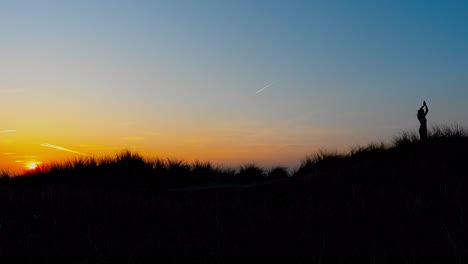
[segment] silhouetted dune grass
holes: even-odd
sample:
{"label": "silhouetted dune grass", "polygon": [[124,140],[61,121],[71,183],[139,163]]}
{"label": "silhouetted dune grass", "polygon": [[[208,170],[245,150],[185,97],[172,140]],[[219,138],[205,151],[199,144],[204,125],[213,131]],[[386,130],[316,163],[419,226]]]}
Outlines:
{"label": "silhouetted dune grass", "polygon": [[[138,154],[127,151],[123,151],[112,157],[98,158],[78,158],[60,163],[39,166],[35,171],[25,173],[23,177],[61,178],[72,177],[88,178],[98,181],[98,179],[128,180],[138,178],[149,178],[160,183],[173,186],[225,181],[236,182],[260,181],[276,178],[286,178],[290,176],[286,168],[277,167],[269,170],[250,164],[242,166],[237,170],[215,166],[208,162],[197,161],[191,164],[182,160],[160,159],[147,160]],[[461,150],[467,139],[468,132],[460,126],[444,127],[440,126],[431,129],[427,142],[420,142],[416,132],[404,132],[394,138],[390,144],[380,143],[357,147],[345,154],[321,151],[313,155],[307,156],[292,176],[298,177],[307,176],[329,174],[343,174],[345,169],[349,170],[353,168],[358,170],[383,169],[390,168],[394,170],[404,166],[408,169],[416,169],[413,165],[421,162],[425,163],[439,159],[447,159],[453,155],[455,161],[464,155]],[[5,176],[11,176],[4,172]]]}
{"label": "silhouetted dune grass", "polygon": [[295,175],[296,176],[308,176],[329,170],[336,172],[346,170],[347,176],[358,176],[352,174],[365,174],[372,170],[377,174],[376,179],[381,180],[384,175],[397,173],[397,170],[401,174],[419,175],[424,174],[428,176],[433,175],[435,171],[427,170],[426,167],[449,167],[454,164],[458,169],[461,160],[465,161],[467,156],[465,151],[468,146],[468,138],[466,130],[458,126],[452,127],[443,127],[439,126],[434,128],[430,131],[428,140],[424,142],[420,141],[416,132],[404,132],[393,139],[392,143],[388,144],[382,143],[353,148],[348,154],[343,154],[320,152],[312,156],[308,156],[302,163]]}
{"label": "silhouetted dune grass", "polygon": [[[197,161],[190,163],[180,160],[155,158],[157,159],[145,159],[137,153],[126,151],[122,151],[113,157],[95,158],[78,158],[58,163],[41,165],[33,171],[29,171],[18,177],[22,179],[37,178],[53,180],[58,179],[62,179],[77,180],[95,182],[105,181],[111,185],[117,182],[126,181],[128,183],[141,180],[155,183],[160,185],[169,187],[221,182],[242,183],[267,179],[269,174],[265,169],[252,164],[242,166],[237,170],[226,167],[215,166],[208,162],[203,162]],[[286,168],[277,167],[273,174],[275,178],[288,176]]]}
{"label": "silhouetted dune grass", "polygon": [[344,263],[340,256],[354,256],[361,263],[415,263],[430,260],[442,263],[466,263],[468,258],[468,133],[461,127],[436,127],[430,131],[429,139],[421,143],[414,133],[402,133],[389,143],[372,144],[355,148],[346,154],[322,152],[306,157],[299,168],[291,176],[283,166],[266,169],[250,164],[234,169],[217,167],[208,162],[189,163],[179,160],[157,159],[147,160],[135,153],[124,151],[111,158],[94,159],[90,158],[77,159],[50,166],[44,166],[21,177],[4,174],[0,182],[0,255],[46,256],[57,255],[77,256],[72,262],[89,262],[88,256],[105,257],[122,254],[127,262],[136,262],[145,256],[184,256],[213,257],[240,255],[288,256],[288,262]]}

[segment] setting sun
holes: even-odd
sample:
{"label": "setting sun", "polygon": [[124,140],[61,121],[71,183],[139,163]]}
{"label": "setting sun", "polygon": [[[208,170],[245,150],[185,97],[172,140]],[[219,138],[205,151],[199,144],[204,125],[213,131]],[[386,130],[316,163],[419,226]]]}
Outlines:
{"label": "setting sun", "polygon": [[38,162],[29,162],[28,164],[27,162],[26,168],[29,170],[35,170],[39,164]]}

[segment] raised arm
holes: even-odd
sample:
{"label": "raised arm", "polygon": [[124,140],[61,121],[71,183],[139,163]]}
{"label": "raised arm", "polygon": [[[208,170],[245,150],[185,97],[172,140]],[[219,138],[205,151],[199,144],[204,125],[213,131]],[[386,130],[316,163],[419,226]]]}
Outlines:
{"label": "raised arm", "polygon": [[428,108],[426,104],[424,104],[425,108],[425,117],[428,113]]}

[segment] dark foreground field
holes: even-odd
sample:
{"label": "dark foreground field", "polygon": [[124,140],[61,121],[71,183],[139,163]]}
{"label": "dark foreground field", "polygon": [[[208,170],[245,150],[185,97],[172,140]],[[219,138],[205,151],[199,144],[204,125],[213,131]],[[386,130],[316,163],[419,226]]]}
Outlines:
{"label": "dark foreground field", "polygon": [[104,262],[108,256],[122,255],[121,261],[138,262],[146,256],[196,256],[216,261],[218,257],[239,255],[288,256],[288,262],[328,263],[340,256],[347,263],[351,256],[359,257],[362,263],[407,263],[426,262],[426,257],[441,258],[446,263],[468,263],[468,135],[462,130],[438,130],[433,131],[429,141],[419,143],[413,135],[402,135],[389,146],[373,145],[356,149],[347,155],[321,154],[306,159],[298,170],[291,175],[281,168],[266,172],[254,166],[246,166],[237,171],[218,168],[202,163],[188,165],[177,161],[145,161],[135,154],[123,153],[114,159],[102,160],[78,160],[50,168],[42,168],[28,175],[13,178],[3,177],[0,181],[0,255],[47,256],[63,255],[72,256],[76,262],[96,262],[88,256],[99,256]]}

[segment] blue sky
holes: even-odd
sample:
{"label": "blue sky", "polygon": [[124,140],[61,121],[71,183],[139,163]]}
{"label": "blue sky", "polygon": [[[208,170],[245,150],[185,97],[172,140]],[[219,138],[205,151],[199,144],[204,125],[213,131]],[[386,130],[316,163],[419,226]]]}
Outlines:
{"label": "blue sky", "polygon": [[[318,149],[342,150],[371,141],[388,140],[400,131],[418,129],[415,113],[425,99],[430,107],[429,124],[468,124],[467,86],[468,82],[468,3],[464,1],[3,1],[0,5],[0,103],[5,109],[0,116],[5,121],[1,129],[13,129],[27,133],[15,139],[24,146],[60,137],[60,143],[86,153],[80,146],[104,142],[113,148],[130,147],[148,154],[171,155],[190,158],[211,159],[229,164],[250,161],[269,164],[285,161],[286,165]],[[119,141],[119,138],[142,138],[138,144]],[[222,158],[224,148],[234,149],[227,159]],[[259,93],[255,92],[272,83],[270,87]],[[210,155],[201,154],[208,148],[212,150]],[[261,154],[254,155],[261,145]],[[179,146],[176,152],[170,145]]]}

